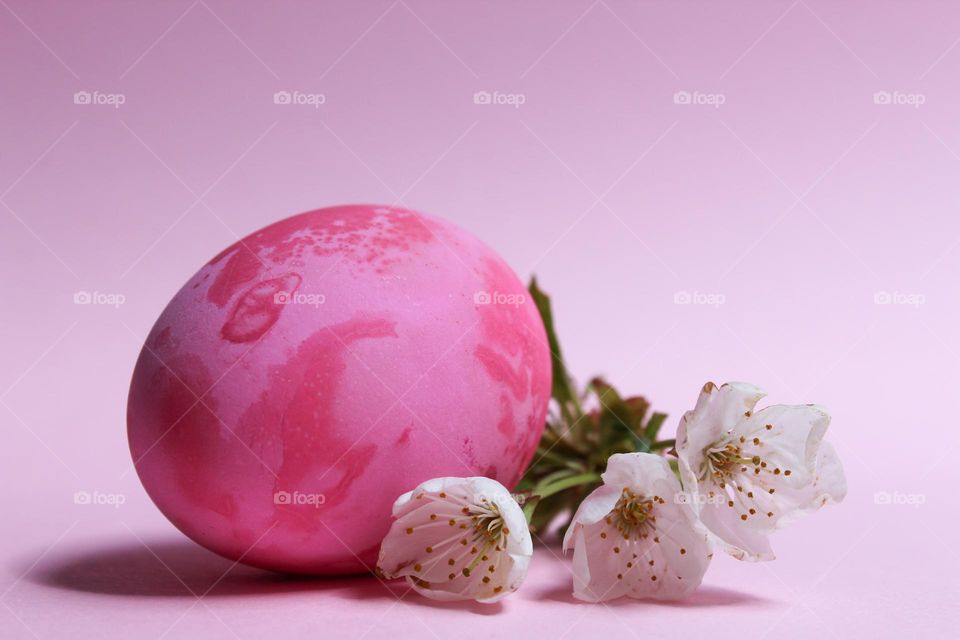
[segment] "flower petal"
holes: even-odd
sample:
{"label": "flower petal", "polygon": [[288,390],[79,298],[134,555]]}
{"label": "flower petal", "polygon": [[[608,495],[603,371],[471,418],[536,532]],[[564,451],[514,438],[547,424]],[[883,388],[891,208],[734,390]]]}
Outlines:
{"label": "flower petal", "polygon": [[422,483],[412,490],[398,497],[393,506],[392,514],[394,518],[400,517],[408,510],[421,506],[421,503],[412,503],[413,499],[418,495],[426,493],[438,493],[447,488],[456,489],[466,482],[466,478],[448,477],[441,477],[428,480]]}
{"label": "flower petal", "polygon": [[818,510],[822,506],[841,502],[846,496],[847,486],[843,468],[834,448],[829,442],[823,441],[820,445],[816,463],[816,469],[813,483],[805,493],[805,498],[797,501],[797,507],[792,512],[785,514],[778,522],[778,527],[788,524],[811,512]]}
{"label": "flower petal", "polygon": [[615,506],[622,493],[622,486],[603,485],[592,492],[582,500],[564,536],[563,545],[563,552],[566,553],[569,549],[574,548],[574,535],[577,529],[574,524],[580,524],[585,526],[594,524],[606,518]]}
{"label": "flower petal", "polygon": [[704,506],[700,512],[701,521],[719,542],[726,552],[740,560],[760,561],[773,560],[775,557],[766,532],[759,532],[752,527],[745,525],[739,513],[725,503],[713,502]]}
{"label": "flower petal", "polygon": [[657,481],[675,478],[667,460],[660,456],[642,453],[622,453],[609,456],[606,469],[601,475],[604,484],[613,486],[626,487],[640,487],[651,486]]}
{"label": "flower petal", "polygon": [[833,446],[828,442],[822,442],[820,448],[817,461],[817,473],[814,483],[816,490],[814,500],[817,508],[823,505],[842,502],[847,492],[847,485],[843,466]]}

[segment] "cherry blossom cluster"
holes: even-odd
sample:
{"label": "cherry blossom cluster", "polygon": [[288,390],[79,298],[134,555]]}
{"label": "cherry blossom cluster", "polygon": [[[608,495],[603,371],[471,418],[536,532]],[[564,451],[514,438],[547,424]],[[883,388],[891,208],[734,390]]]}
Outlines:
{"label": "cherry blossom cluster", "polygon": [[611,454],[600,476],[551,474],[535,487],[517,496],[493,479],[479,477],[430,479],[397,499],[393,509],[393,523],[381,547],[378,569],[385,578],[405,578],[414,590],[433,599],[495,602],[518,589],[525,579],[533,548],[530,523],[540,501],[560,491],[593,488],[577,505],[563,537],[564,553],[572,551],[573,595],[583,601],[598,602],[624,597],[673,600],[683,598],[699,586],[717,545],[740,560],[772,560],[770,534],[801,516],[844,498],[846,486],[843,470],[833,448],[823,440],[831,416],[819,405],[776,405],[754,410],[765,393],[751,384],[704,385],[694,409],[681,416],[671,454],[632,451]]}

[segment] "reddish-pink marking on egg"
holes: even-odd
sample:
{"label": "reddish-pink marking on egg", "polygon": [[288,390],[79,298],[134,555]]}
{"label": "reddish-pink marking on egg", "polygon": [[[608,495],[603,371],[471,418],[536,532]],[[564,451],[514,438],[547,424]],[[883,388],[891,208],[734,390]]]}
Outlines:
{"label": "reddish-pink marking on egg", "polygon": [[406,427],[395,441],[395,444],[400,445],[407,445],[410,441],[410,436],[413,430],[413,425],[411,424],[410,426]]}
{"label": "reddish-pink marking on egg", "polygon": [[[308,474],[327,480],[327,486],[332,488],[323,505],[323,510],[334,507],[345,499],[351,484],[365,468],[377,446],[371,443],[356,444],[337,435],[333,409],[340,380],[345,370],[350,346],[358,340],[395,337],[394,323],[384,319],[355,320],[322,329],[311,336],[300,345],[295,356],[270,374],[277,382],[267,388],[240,418],[240,432],[252,447],[275,447],[281,461],[275,471],[274,492],[294,491]],[[281,432],[278,438],[262,439],[264,423],[277,425]],[[281,504],[282,511],[289,511],[295,507]],[[340,467],[334,471],[330,470],[334,464]],[[289,380],[296,380],[298,384],[290,385]]]}
{"label": "reddish-pink marking on egg", "polygon": [[516,399],[521,400],[525,399],[528,393],[528,382],[525,370],[516,370],[510,363],[506,356],[485,345],[480,344],[475,350],[476,357],[484,367],[490,377],[502,383],[509,389]]}
{"label": "reddish-pink marking on egg", "polygon": [[513,414],[512,405],[508,397],[504,395],[501,399],[500,405],[501,409],[501,417],[496,426],[500,432],[509,437],[515,433],[516,427]]}
{"label": "reddish-pink marking on egg", "polygon": [[212,399],[202,400],[203,393],[213,384],[213,378],[198,357],[186,354],[164,363],[156,369],[152,381],[154,391],[160,399],[159,406],[163,423],[171,425],[158,442],[159,450],[168,452],[175,461],[173,471],[177,484],[186,497],[198,505],[229,518],[236,512],[236,505],[231,493],[219,484],[217,476],[220,424],[215,414],[216,402]]}
{"label": "reddish-pink marking on egg", "polygon": [[288,273],[281,276],[262,281],[250,287],[240,298],[232,314],[222,327],[220,333],[223,338],[232,342],[240,343],[253,341],[261,337],[278,319],[290,297],[297,289],[302,279],[297,273]]}
{"label": "reddish-pink marking on egg", "polygon": [[[230,258],[208,290],[207,295],[208,300],[221,307],[227,304],[236,291],[241,287],[250,282],[257,276],[261,269],[261,262],[255,254],[244,245],[235,245],[228,251]],[[221,261],[222,256],[218,256],[209,264],[214,265]]]}

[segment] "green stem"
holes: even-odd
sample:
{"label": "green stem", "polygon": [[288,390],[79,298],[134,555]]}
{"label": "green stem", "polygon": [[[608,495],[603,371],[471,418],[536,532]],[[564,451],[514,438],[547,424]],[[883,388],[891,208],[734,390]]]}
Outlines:
{"label": "green stem", "polygon": [[655,442],[650,446],[650,450],[653,451],[664,449],[668,449],[674,447],[676,443],[676,439],[668,439]]}
{"label": "green stem", "polygon": [[597,482],[601,479],[600,475],[596,473],[587,473],[561,479],[543,486],[536,487],[531,493],[536,496],[542,499],[569,488],[584,484],[589,484]]}
{"label": "green stem", "polygon": [[522,509],[526,520],[527,524],[530,525],[532,518],[534,512],[539,503],[539,496],[531,496],[525,503]]}
{"label": "green stem", "polygon": [[546,459],[567,467],[573,470],[579,470],[583,467],[575,461],[560,455],[552,451],[540,448],[536,451],[535,460]]}
{"label": "green stem", "polygon": [[579,470],[575,470],[570,468],[564,468],[552,473],[545,475],[537,485],[544,486],[548,486],[549,484],[562,478],[572,476],[577,474]]}

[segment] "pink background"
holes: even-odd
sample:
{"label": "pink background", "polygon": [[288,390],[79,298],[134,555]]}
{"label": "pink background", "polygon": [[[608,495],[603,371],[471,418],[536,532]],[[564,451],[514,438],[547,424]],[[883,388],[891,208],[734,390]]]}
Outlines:
{"label": "pink background", "polygon": [[[955,549],[958,430],[951,412],[960,354],[960,200],[956,187],[960,173],[960,12],[949,2],[511,2],[112,2],[48,3],[0,0],[0,346],[0,410],[7,442],[0,452],[4,483],[0,636],[44,639],[69,635],[233,638],[348,635],[367,638],[516,636],[554,637],[708,635],[712,637],[930,637],[956,634],[960,560]],[[781,559],[757,566],[717,556],[698,595],[678,606],[623,602],[597,606],[571,604],[568,565],[539,548],[527,584],[499,607],[439,605],[370,579],[294,580],[235,566],[189,543],[154,509],[131,470],[123,422],[129,377],[143,338],[170,297],[197,268],[236,238],[281,217],[316,207],[357,201],[403,204],[454,220],[496,248],[524,279],[535,271],[553,295],[569,366],[582,377],[601,371],[625,390],[645,393],[675,421],[705,381],[746,380],[765,386],[772,402],[820,402],[833,409],[830,434],[847,466],[848,500],[782,532],[773,544]],[[277,91],[323,95],[323,105],[274,104]],[[123,105],[73,103],[77,91],[123,95]],[[123,305],[73,303],[81,291],[124,295]],[[74,504],[74,493],[122,496],[122,506]],[[519,104],[474,104],[480,90]],[[674,102],[679,91],[692,93],[692,105]]]}

